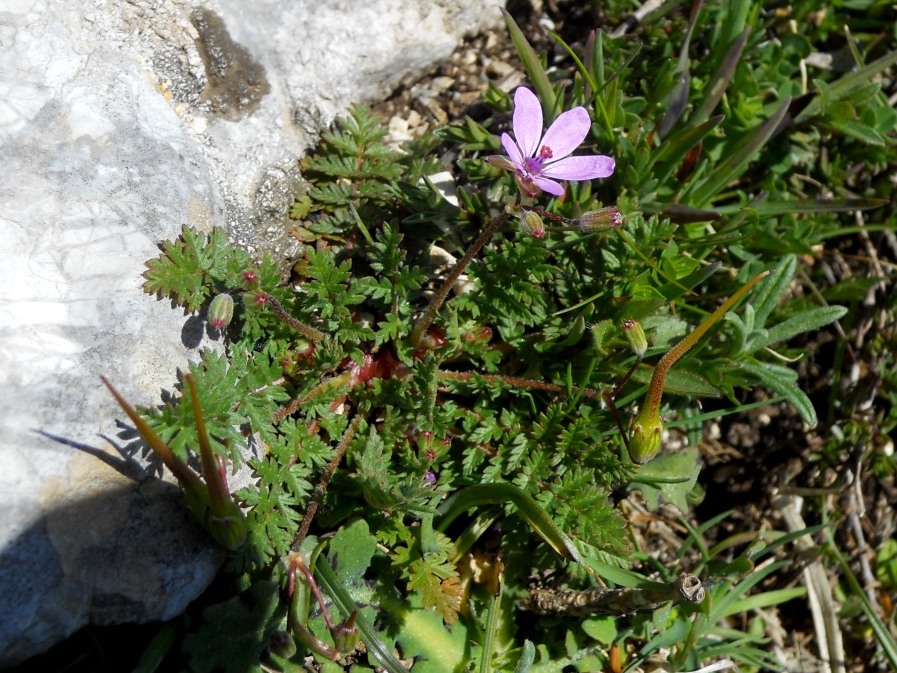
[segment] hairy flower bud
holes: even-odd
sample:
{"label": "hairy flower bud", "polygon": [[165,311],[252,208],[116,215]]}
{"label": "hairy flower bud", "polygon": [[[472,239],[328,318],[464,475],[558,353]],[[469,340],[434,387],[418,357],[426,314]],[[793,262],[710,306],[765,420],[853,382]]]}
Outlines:
{"label": "hairy flower bud", "polygon": [[519,217],[520,227],[521,232],[531,236],[536,239],[542,239],[545,235],[545,228],[541,217],[533,211],[528,210],[524,210]]}
{"label": "hairy flower bud", "polygon": [[640,359],[644,356],[648,346],[646,337],[643,329],[637,321],[628,318],[622,320],[621,325],[625,335],[629,342],[630,346],[637,357]]}
{"label": "hairy flower bud", "polygon": [[228,326],[233,318],[234,310],[234,299],[230,294],[222,293],[215,296],[209,306],[208,315],[209,324],[214,328],[220,330]]}
{"label": "hairy flower bud", "polygon": [[580,218],[578,222],[578,226],[580,230],[587,233],[600,232],[606,231],[621,226],[623,222],[623,217],[619,210],[615,207],[611,206],[584,213]]}
{"label": "hairy flower bud", "polygon": [[243,272],[242,277],[243,275],[244,288],[248,290],[252,290],[258,288],[259,279],[257,271],[253,269],[248,269]]}
{"label": "hairy flower bud", "polygon": [[590,327],[590,332],[592,339],[593,346],[598,355],[606,355],[609,351],[609,345],[615,333],[615,329],[612,320],[608,319],[604,319]]}

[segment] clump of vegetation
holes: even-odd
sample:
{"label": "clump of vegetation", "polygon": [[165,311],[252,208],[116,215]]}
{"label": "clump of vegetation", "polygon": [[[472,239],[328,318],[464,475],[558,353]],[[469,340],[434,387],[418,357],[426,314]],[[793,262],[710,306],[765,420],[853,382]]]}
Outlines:
{"label": "clump of vegetation", "polygon": [[[143,412],[141,432],[182,479],[195,515],[230,552],[217,589],[219,599],[191,623],[182,648],[191,671],[300,670],[310,656],[322,670],[455,671],[632,670],[661,652],[671,670],[690,670],[716,662],[735,662],[742,671],[780,668],[758,616],[735,623],[730,616],[804,596],[804,588],[762,588],[762,583],[789,563],[780,552],[814,530],[747,530],[708,546],[704,536],[723,516],[689,529],[671,562],[662,562],[632,536],[620,498],[637,490],[649,510],[665,503],[685,512],[700,497],[698,444],[706,421],[764,405],[787,403],[808,428],[817,425],[817,406],[799,384],[802,336],[840,320],[872,285],[856,279],[819,289],[806,265],[844,235],[858,233],[843,215],[886,205],[895,116],[878,79],[897,59],[874,41],[845,36],[857,68],[802,78],[816,41],[851,18],[839,10],[810,22],[797,5],[793,24],[747,0],[649,16],[631,40],[593,33],[581,50],[567,46],[573,69],[550,71],[509,15],[506,21],[546,124],[577,108],[586,115],[585,144],[574,156],[614,158],[613,173],[563,173],[561,194],[543,182],[552,152],[528,146],[516,117],[512,135],[522,152],[491,162],[523,103],[494,88],[483,96],[494,112],[483,125],[470,119],[393,150],[377,120],[361,107],[350,112],[302,165],[311,187],[291,211],[305,251],[286,280],[274,259],[253,260],[217,231],[205,236],[188,228],[147,266],[145,289],[197,313],[206,307],[227,348],[189,365],[184,396]],[[878,640],[880,660],[897,664],[894,637],[861,590],[853,597]],[[227,498],[225,468],[249,465],[254,481]],[[430,178],[446,169],[454,173],[454,195]],[[876,453],[875,469],[893,475],[893,459]],[[188,464],[200,452],[207,492]],[[872,424],[856,421],[846,434],[867,438]],[[894,427],[893,403],[878,425],[885,433]],[[818,458],[829,461],[846,445],[834,442]],[[832,399],[826,421],[846,412]],[[883,583],[894,558],[882,552]],[[701,400],[724,400],[705,412]],[[888,224],[861,227],[866,236]]]}

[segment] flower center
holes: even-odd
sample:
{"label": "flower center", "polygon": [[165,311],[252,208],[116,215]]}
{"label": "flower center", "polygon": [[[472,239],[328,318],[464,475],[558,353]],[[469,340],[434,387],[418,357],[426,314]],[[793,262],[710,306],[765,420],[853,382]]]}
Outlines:
{"label": "flower center", "polygon": [[522,167],[524,171],[530,175],[535,176],[540,174],[545,160],[553,158],[553,152],[550,147],[544,145],[540,147],[536,156],[528,157],[525,160]]}

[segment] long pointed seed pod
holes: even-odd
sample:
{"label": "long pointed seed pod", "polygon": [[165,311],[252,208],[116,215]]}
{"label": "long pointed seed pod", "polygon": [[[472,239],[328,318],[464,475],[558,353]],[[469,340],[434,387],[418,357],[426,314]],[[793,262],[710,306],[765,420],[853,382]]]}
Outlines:
{"label": "long pointed seed pod", "polygon": [[633,462],[641,464],[652,460],[660,450],[663,425],[659,413],[662,393],[666,376],[673,365],[706,334],[708,330],[728,312],[756,283],[769,274],[769,271],[764,271],[750,280],[717,309],[696,328],[664,355],[655,367],[651,378],[647,395],[641,408],[630,426],[629,453]]}

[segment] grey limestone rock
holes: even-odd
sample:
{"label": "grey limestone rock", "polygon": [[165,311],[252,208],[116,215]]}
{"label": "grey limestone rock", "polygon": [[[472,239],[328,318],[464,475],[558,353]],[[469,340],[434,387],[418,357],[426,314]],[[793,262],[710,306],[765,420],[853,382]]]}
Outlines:
{"label": "grey limestone rock", "polygon": [[463,35],[497,24],[500,17],[494,0],[377,0],[367,3],[350,0],[212,0],[203,3],[174,0],[100,0],[71,4],[58,0],[8,0],[0,5],[0,242],[0,489],[0,667],[11,665],[45,649],[83,625],[146,621],[174,617],[207,586],[221,562],[221,553],[186,516],[177,487],[113,448],[130,441],[116,421],[122,415],[97,378],[103,373],[135,404],[152,404],[175,382],[176,370],[211,343],[198,322],[141,292],[143,261],[158,254],[157,242],[175,237],[184,223],[204,230],[224,225],[232,238],[255,254],[265,249],[287,258],[294,248],[283,221],[299,177],[296,160],[327,124],[353,103],[387,96],[401,79],[447,57]]}

